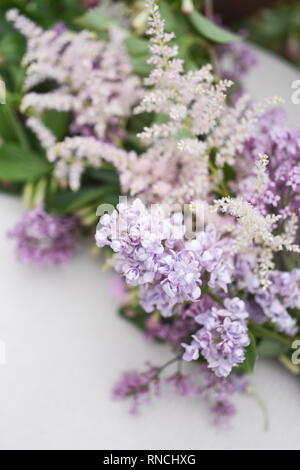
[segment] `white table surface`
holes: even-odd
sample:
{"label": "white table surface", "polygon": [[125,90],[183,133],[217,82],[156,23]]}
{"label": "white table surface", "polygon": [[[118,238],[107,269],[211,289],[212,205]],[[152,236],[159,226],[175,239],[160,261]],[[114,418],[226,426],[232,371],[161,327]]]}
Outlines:
{"label": "white table surface", "polygon": [[[210,414],[199,397],[181,398],[166,390],[162,397],[143,407],[140,415],[134,418],[128,413],[129,403],[125,401],[112,401],[110,393],[112,385],[124,369],[143,367],[144,361],[149,360],[158,365],[171,357],[168,347],[147,342],[143,335],[116,314],[118,302],[108,294],[108,274],[102,271],[101,264],[84,249],[63,269],[48,268],[40,270],[17,263],[13,253],[13,243],[5,238],[5,232],[20,218],[22,211],[21,202],[16,198],[1,194],[0,269],[0,337],[6,344],[6,365],[0,365],[0,449],[224,449],[300,449],[300,379],[292,376],[276,363],[266,360],[259,361],[252,382],[268,405],[271,426],[269,432],[264,432],[261,411],[253,400],[245,396],[234,397],[239,411],[230,430],[216,428],[210,424]],[[279,94],[285,98],[290,122],[296,124],[300,114],[300,105],[291,105],[291,82],[299,77],[299,72],[260,51],[260,64],[248,79],[249,87],[257,98]]]}

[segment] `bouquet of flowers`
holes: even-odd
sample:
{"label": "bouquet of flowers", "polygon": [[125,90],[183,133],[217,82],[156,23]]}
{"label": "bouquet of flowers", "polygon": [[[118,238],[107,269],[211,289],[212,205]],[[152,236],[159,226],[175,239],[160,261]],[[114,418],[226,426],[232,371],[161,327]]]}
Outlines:
{"label": "bouquet of flowers", "polygon": [[[132,413],[153,393],[159,393],[162,384],[168,383],[182,396],[197,394],[209,402],[217,423],[225,421],[236,411],[229,397],[237,391],[251,391],[246,374],[253,373],[257,357],[276,356],[292,373],[300,373],[299,367],[292,358],[292,351],[299,338],[300,306],[300,270],[296,268],[299,249],[300,130],[288,128],[278,97],[269,97],[256,104],[237,82],[256,60],[244,45],[229,44],[238,38],[208,20],[194,9],[192,1],[179,2],[185,14],[181,27],[170,13],[160,16],[169,3],[148,0],[134,18],[135,32],[127,30],[125,11],[122,26],[99,10],[86,13],[78,24],[92,27],[94,15],[99,13],[105,25],[102,38],[85,30],[74,32],[61,23],[46,31],[14,9],[7,12],[7,18],[27,39],[27,50],[22,62],[26,67],[19,108],[28,128],[20,134],[20,145],[5,141],[0,148],[0,177],[4,186],[18,190],[21,182],[25,201],[30,210],[9,235],[17,239],[17,254],[26,261],[62,263],[67,260],[78,243],[78,232],[94,233],[97,220],[96,245],[108,255],[108,264],[118,272],[118,288],[122,295],[121,315],[143,330],[147,338],[168,343],[172,352],[171,360],[161,366],[148,363],[145,371],[126,371],[114,388],[115,398],[133,397]],[[200,37],[219,44],[218,48],[210,46],[195,58],[192,51]],[[220,60],[225,54],[234,60],[235,67],[215,67],[216,57]],[[166,369],[175,363],[177,370],[166,376]],[[148,41],[141,36],[146,21]],[[189,46],[181,46],[188,36]]]}
{"label": "bouquet of flowers", "polygon": [[[122,201],[112,213],[102,215],[96,234],[98,247],[108,246],[114,251],[113,263],[117,272],[125,278],[128,292],[122,311],[123,315],[140,324],[151,337],[169,342],[175,357],[162,367],[149,364],[145,372],[126,372],[114,391],[117,397],[133,396],[133,412],[144,397],[160,384],[162,371],[173,362],[178,362],[178,372],[166,378],[180,395],[199,393],[207,399],[212,393],[217,399],[213,409],[218,421],[234,412],[227,396],[244,387],[240,380],[243,373],[253,371],[259,351],[273,351],[289,366],[289,353],[298,331],[300,293],[299,289],[300,271],[294,267],[293,253],[300,253],[296,242],[299,207],[299,132],[287,128],[281,110],[265,113],[267,105],[276,104],[276,98],[255,105],[245,94],[231,107],[226,104],[226,93],[231,84],[228,80],[216,80],[209,65],[185,74],[183,61],[177,58],[177,47],[170,44],[175,35],[165,32],[156,2],[149,0],[149,30],[152,71],[144,82],[146,88],[142,103],[135,109],[136,113],[147,112],[164,113],[164,122],[146,127],[139,136],[148,148],[137,157],[133,166],[131,157],[126,171],[130,201]],[[185,375],[181,368],[183,362],[197,362],[205,384],[197,384],[195,369]]]}

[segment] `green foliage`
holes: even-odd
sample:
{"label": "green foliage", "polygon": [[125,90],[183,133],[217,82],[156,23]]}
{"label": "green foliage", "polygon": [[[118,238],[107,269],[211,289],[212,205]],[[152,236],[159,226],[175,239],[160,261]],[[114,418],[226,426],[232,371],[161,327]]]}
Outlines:
{"label": "green foliage", "polygon": [[263,338],[259,343],[257,348],[257,352],[259,356],[266,357],[278,357],[288,352],[289,348],[289,347],[282,344],[271,338]]}
{"label": "green foliage", "polygon": [[70,120],[70,112],[65,112],[54,110],[47,110],[44,114],[44,122],[47,127],[51,130],[56,137],[58,141],[62,140],[68,132]]}
{"label": "green foliage", "polygon": [[2,56],[6,64],[9,63],[19,64],[25,52],[25,42],[23,38],[16,32],[12,31],[12,32],[5,34],[0,40],[0,56]]}
{"label": "green foliage", "polygon": [[227,182],[235,180],[236,176],[236,172],[234,168],[235,167],[233,167],[229,165],[225,162],[223,169],[224,179],[225,182]]}
{"label": "green foliage", "polygon": [[227,44],[235,42],[242,39],[237,35],[229,32],[221,28],[210,21],[206,17],[194,10],[194,12],[187,16],[192,26],[195,30],[197,32],[206,39],[212,42],[219,44]]}
{"label": "green foliage", "polygon": [[244,372],[251,373],[253,373],[255,364],[256,363],[257,355],[255,339],[252,333],[248,332],[249,337],[250,339],[250,343],[245,352],[245,359],[243,363],[239,365],[238,369]]}
{"label": "green foliage", "polygon": [[253,16],[243,21],[239,26],[246,29],[249,33],[249,39],[253,42],[282,56],[294,63],[300,66],[300,6],[299,1],[291,0],[288,2],[282,2],[272,9],[263,9]]}
{"label": "green foliage", "polygon": [[[32,19],[44,28],[48,28],[60,20],[71,24],[72,20],[82,14],[84,10],[80,0],[5,0],[1,0],[0,5],[0,14],[1,18],[4,18],[4,12],[11,8],[17,8],[24,14]],[[0,35],[3,30],[7,31],[7,27],[3,25],[4,21],[0,23]]]}
{"label": "green foliage", "polygon": [[32,181],[49,173],[52,167],[48,162],[44,160],[38,155],[29,150],[23,148],[15,144],[9,143],[5,143],[0,148],[0,179],[15,182],[19,182]]}
{"label": "green foliage", "polygon": [[114,19],[100,12],[88,11],[78,18],[74,19],[74,24],[80,27],[80,28],[90,30],[90,31],[101,32],[108,29],[113,24],[117,22]]}
{"label": "green foliage", "polygon": [[100,185],[92,187],[84,187],[76,192],[69,190],[55,194],[53,198],[48,201],[48,206],[50,210],[55,211],[61,214],[70,214],[73,212],[95,203],[95,207],[102,203],[111,203],[112,200],[109,196],[115,195],[117,191],[115,187],[111,186],[98,186]]}
{"label": "green foliage", "polygon": [[88,168],[85,173],[87,177],[88,177],[96,181],[107,184],[112,185],[116,188],[120,187],[119,186],[119,178],[113,166],[105,162],[104,162],[101,167],[102,168]]}
{"label": "green foliage", "polygon": [[139,305],[135,305],[137,306],[123,306],[119,309],[119,313],[121,317],[122,317],[133,324],[138,328],[144,331],[146,330],[146,323],[147,315],[143,308]]}

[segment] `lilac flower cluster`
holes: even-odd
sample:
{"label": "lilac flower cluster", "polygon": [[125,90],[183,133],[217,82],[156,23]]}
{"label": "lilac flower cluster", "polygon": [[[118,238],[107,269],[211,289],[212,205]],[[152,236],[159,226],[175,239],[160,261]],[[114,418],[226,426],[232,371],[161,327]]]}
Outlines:
{"label": "lilac flower cluster", "polygon": [[[240,166],[240,180],[238,188],[241,195],[255,206],[264,214],[271,213],[276,209],[277,212],[284,220],[292,214],[300,215],[300,130],[289,128],[286,123],[286,117],[284,111],[279,108],[267,113],[260,119],[257,131],[245,143],[243,151],[244,160],[245,164]],[[253,180],[255,176],[249,172],[246,168],[253,168],[253,163],[261,152],[269,156],[269,162],[267,170],[268,181],[265,190],[259,195],[253,192]]]}
{"label": "lilac flower cluster", "polygon": [[132,414],[137,414],[139,410],[139,406],[144,403],[150,401],[152,388],[154,386],[154,392],[158,397],[161,393],[161,385],[163,382],[173,386],[175,394],[184,397],[196,395],[200,395],[205,402],[210,404],[210,409],[214,418],[214,424],[227,426],[236,412],[236,410],[230,399],[236,392],[245,392],[247,387],[246,380],[233,374],[230,378],[218,377],[214,374],[205,365],[198,367],[198,375],[201,380],[200,384],[196,382],[197,374],[189,375],[184,374],[178,370],[162,380],[161,373],[169,365],[167,364],[160,367],[154,367],[148,363],[145,372],[131,371],[125,372],[115,386],[113,390],[113,397],[118,400],[127,397],[132,397],[132,405],[130,410]]}
{"label": "lilac flower cluster", "polygon": [[233,367],[244,361],[245,357],[245,352],[244,348],[249,345],[250,341],[247,333],[248,331],[246,320],[248,316],[244,302],[237,298],[230,299],[228,297],[224,302],[224,308],[218,308],[214,307],[205,314],[201,313],[195,319],[197,323],[203,326],[196,334],[192,336],[193,340],[190,345],[183,343],[182,345],[186,350],[182,358],[187,361],[198,360],[201,351],[202,356],[207,360],[208,366],[219,377],[227,377],[230,373]]}
{"label": "lilac flower cluster", "polygon": [[64,264],[69,260],[74,249],[78,246],[77,237],[77,229],[75,220],[71,217],[56,217],[47,213],[41,206],[25,213],[21,221],[7,234],[11,238],[16,239],[17,243],[16,249],[16,253],[19,259],[24,262],[34,262],[38,265],[45,264]]}
{"label": "lilac flower cluster", "polygon": [[99,247],[107,245],[118,255],[115,259],[115,269],[125,276],[127,283],[134,286],[140,286],[139,294],[142,306],[148,314],[158,308],[164,316],[171,316],[174,312],[175,305],[197,300],[201,296],[202,273],[207,272],[209,278],[208,285],[217,289],[227,290],[227,286],[231,279],[231,270],[229,266],[228,245],[225,240],[218,240],[215,228],[209,224],[204,232],[198,233],[196,240],[189,241],[183,240],[185,232],[181,215],[175,214],[170,218],[166,217],[162,208],[155,206],[150,212],[141,201],[137,199],[130,205],[120,203],[111,215],[105,214],[100,220],[102,227],[96,231],[96,242]]}
{"label": "lilac flower cluster", "polygon": [[257,65],[257,58],[253,48],[247,44],[244,43],[240,44],[231,44],[223,45],[218,47],[218,54],[221,60],[221,75],[223,79],[228,79],[235,83],[230,95],[230,102],[233,106],[245,92],[245,90],[242,81],[244,77],[248,74],[253,67]]}
{"label": "lilac flower cluster", "polygon": [[146,337],[150,339],[158,339],[163,340],[170,344],[176,353],[180,353],[182,350],[181,343],[189,338],[197,329],[197,324],[193,318],[181,317],[183,316],[169,318],[167,319],[159,317],[155,314],[147,319],[146,326]]}
{"label": "lilac flower cluster", "polygon": [[[155,369],[151,366],[146,369],[142,374],[135,370],[124,372],[122,377],[115,385],[113,391],[113,398],[118,399],[126,397],[133,397],[133,402],[130,411],[133,414],[137,414],[139,406],[145,401],[149,401],[150,397],[150,386],[155,374]],[[157,395],[159,391],[157,388]]]}
{"label": "lilac flower cluster", "polygon": [[278,330],[292,336],[298,332],[297,320],[290,315],[288,309],[300,308],[300,290],[299,286],[300,276],[300,269],[293,269],[292,272],[272,270],[269,276],[271,282],[269,286],[266,290],[262,289],[259,280],[253,271],[253,257],[248,256],[246,257],[238,257],[236,267],[236,271],[238,279],[238,287],[246,292],[246,296],[251,295],[251,299],[246,301],[248,310],[251,317],[258,323],[264,323],[268,318],[277,325]]}

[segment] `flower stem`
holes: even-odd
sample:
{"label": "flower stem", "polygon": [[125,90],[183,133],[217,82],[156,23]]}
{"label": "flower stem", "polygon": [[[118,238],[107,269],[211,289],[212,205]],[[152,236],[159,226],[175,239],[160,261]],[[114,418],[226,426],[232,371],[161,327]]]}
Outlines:
{"label": "flower stem", "polygon": [[264,420],[264,430],[267,432],[269,429],[269,416],[268,411],[264,402],[261,398],[256,391],[253,386],[248,386],[246,391],[248,394],[249,395],[254,398],[254,399],[261,409],[263,414]]}
{"label": "flower stem", "polygon": [[261,325],[259,325],[252,320],[250,318],[248,321],[249,330],[256,336],[259,337],[268,337],[273,339],[281,343],[282,344],[290,347],[292,342],[292,338],[289,338],[282,335],[274,331],[272,331]]}
{"label": "flower stem", "polygon": [[211,291],[209,288],[202,286],[201,287],[202,292],[208,295],[214,300],[218,303],[223,307],[224,307],[224,304],[222,299]]}
{"label": "flower stem", "polygon": [[180,355],[177,356],[171,359],[164,364],[160,367],[158,368],[157,372],[156,372],[154,377],[158,377],[162,371],[174,363],[181,360],[182,356]]}

